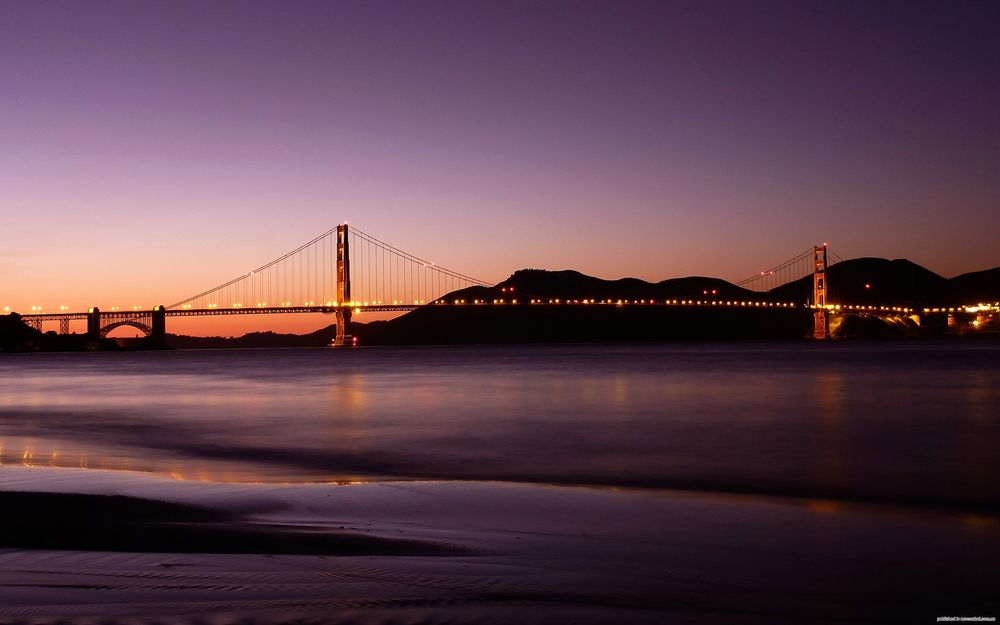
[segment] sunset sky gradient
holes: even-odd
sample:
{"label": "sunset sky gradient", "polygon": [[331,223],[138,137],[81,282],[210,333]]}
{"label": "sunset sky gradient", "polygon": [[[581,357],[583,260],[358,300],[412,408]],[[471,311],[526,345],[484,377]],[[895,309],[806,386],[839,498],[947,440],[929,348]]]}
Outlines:
{"label": "sunset sky gradient", "polygon": [[[653,280],[697,274],[737,280],[826,240],[842,256],[906,257],[946,276],[998,266],[997,237],[1000,228],[1000,2],[431,2],[157,2],[133,0],[117,2],[0,2],[0,308],[124,306],[172,303],[262,264],[346,220],[394,245],[468,274],[497,282],[519,268],[575,269],[604,278],[632,276]],[[272,321],[264,329],[316,329],[330,318]],[[230,333],[235,325],[178,325],[171,321],[170,331]]]}

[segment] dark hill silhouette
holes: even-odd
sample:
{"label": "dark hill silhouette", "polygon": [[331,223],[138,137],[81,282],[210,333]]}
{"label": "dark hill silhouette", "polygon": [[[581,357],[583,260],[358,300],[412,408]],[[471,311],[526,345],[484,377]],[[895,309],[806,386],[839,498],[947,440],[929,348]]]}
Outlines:
{"label": "dark hill silhouette", "polygon": [[[990,301],[1000,301],[1000,267],[988,270],[968,273],[948,279],[906,259],[859,258],[840,262],[828,268],[829,293],[828,301],[867,305],[952,306]],[[767,294],[772,298],[797,302],[811,301],[813,285],[812,274],[801,279],[774,289]]]}
{"label": "dark hill silhouette", "polygon": [[[675,278],[653,283],[633,278],[605,280],[571,270],[555,271],[522,269],[494,287],[473,287],[445,295],[444,300],[463,299],[467,301],[500,299],[526,301],[533,299],[587,299],[606,300],[629,299],[701,299],[786,301],[803,304],[812,301],[813,279],[812,274],[767,292],[750,291],[718,278],[698,277]],[[1000,268],[964,274],[950,280],[906,259],[858,258],[835,264],[828,268],[829,301],[868,305],[956,305],[989,301],[1000,301]]]}
{"label": "dark hill silhouette", "polygon": [[15,314],[0,315],[0,351],[10,352],[15,351],[32,351],[41,343],[42,333],[24,324],[19,315]]}
{"label": "dark hill silhouette", "polygon": [[254,348],[301,347],[317,347],[329,345],[332,341],[336,334],[336,326],[332,324],[319,330],[306,334],[293,334],[277,333],[269,331],[248,333],[239,337],[199,337],[170,334],[165,335],[168,347],[176,349]]}
{"label": "dark hill silhouette", "polygon": [[441,298],[450,301],[461,299],[468,301],[501,299],[527,301],[534,299],[551,299],[572,300],[593,299],[597,300],[640,299],[750,299],[760,295],[720,279],[705,277],[691,277],[670,279],[655,283],[633,278],[606,280],[586,275],[574,270],[551,271],[535,269],[523,269],[517,271],[507,279],[492,287],[472,287],[451,293]]}
{"label": "dark hill silhouette", "polygon": [[742,308],[631,305],[627,306],[601,305],[583,306],[521,304],[501,306],[427,306],[393,320],[356,325],[352,330],[361,345],[457,344],[584,342],[625,342],[703,340],[793,340],[805,337],[811,328],[812,316],[806,309]]}
{"label": "dark hill silhouette", "polygon": [[96,343],[89,341],[85,335],[73,334],[58,334],[53,331],[41,332],[25,324],[21,316],[16,313],[0,315],[0,352],[68,351],[79,351],[97,349],[116,349],[117,345],[113,339],[102,339]]}
{"label": "dark hill silhouette", "polygon": [[[827,272],[829,285],[828,301],[867,305],[910,305],[946,303],[950,290],[948,280],[906,259],[859,258],[841,262],[829,267]],[[812,301],[813,277],[812,274],[772,290],[767,294],[773,298],[801,303]]]}
{"label": "dark hill silhouette", "polygon": [[967,273],[953,278],[949,281],[952,297],[955,303],[959,302],[969,304],[1000,301],[1000,267],[987,270]]}

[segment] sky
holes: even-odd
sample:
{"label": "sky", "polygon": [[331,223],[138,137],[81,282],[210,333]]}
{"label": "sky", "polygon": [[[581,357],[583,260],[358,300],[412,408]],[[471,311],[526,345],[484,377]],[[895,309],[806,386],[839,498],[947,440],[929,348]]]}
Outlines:
{"label": "sky", "polygon": [[[488,281],[500,281],[519,268],[575,269],[604,278],[634,276],[652,281],[701,274],[737,281],[825,241],[842,257],[908,258],[946,276],[999,266],[1000,196],[1000,2],[795,2],[378,1],[0,1],[0,306],[20,310],[170,304],[260,265],[344,221],[411,253]],[[192,333],[224,333],[237,327],[231,321],[195,322],[182,328]],[[328,317],[267,322],[278,329],[326,326]]]}

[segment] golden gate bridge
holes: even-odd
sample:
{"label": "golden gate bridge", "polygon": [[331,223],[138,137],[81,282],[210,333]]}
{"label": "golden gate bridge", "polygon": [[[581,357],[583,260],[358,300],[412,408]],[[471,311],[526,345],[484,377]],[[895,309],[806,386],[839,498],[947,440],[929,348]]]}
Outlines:
{"label": "golden gate bridge", "polygon": [[[324,313],[336,315],[336,344],[349,344],[351,316],[363,312],[404,312],[427,306],[474,306],[519,304],[513,292],[492,298],[472,299],[461,296],[468,287],[492,287],[487,281],[441,266],[387,243],[355,227],[342,223],[272,261],[208,289],[168,305],[144,309],[127,309],[45,312],[37,309],[20,316],[25,323],[41,331],[44,323],[57,322],[61,333],[68,333],[71,320],[87,320],[87,335],[96,340],[123,326],[133,327],[157,341],[165,338],[167,317],[267,314]],[[711,289],[684,299],[591,299],[580,293],[582,299],[532,298],[519,301],[526,305],[623,305],[703,307],[806,308],[813,310],[815,339],[828,338],[828,315],[844,310],[876,313],[911,314],[910,308],[895,306],[857,306],[835,302],[827,274],[831,259],[836,263],[842,259],[824,244],[809,249],[780,264],[734,283],[750,295],[741,299],[723,298]],[[771,290],[813,275],[812,298],[805,302],[775,301]]]}

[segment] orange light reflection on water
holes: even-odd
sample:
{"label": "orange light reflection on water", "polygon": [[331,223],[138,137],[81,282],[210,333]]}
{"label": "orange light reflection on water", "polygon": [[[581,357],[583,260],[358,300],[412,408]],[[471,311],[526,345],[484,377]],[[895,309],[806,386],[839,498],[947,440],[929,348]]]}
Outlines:
{"label": "orange light reflection on water", "polygon": [[268,466],[247,462],[241,462],[185,459],[181,465],[177,458],[141,457],[136,455],[108,453],[75,446],[55,448],[38,447],[38,442],[32,439],[0,438],[0,466],[19,466],[29,468],[53,468],[106,471],[117,471],[161,475],[179,481],[195,481],[205,483],[264,484],[289,484],[328,483],[344,485],[368,483],[362,476],[309,474],[285,471]]}

